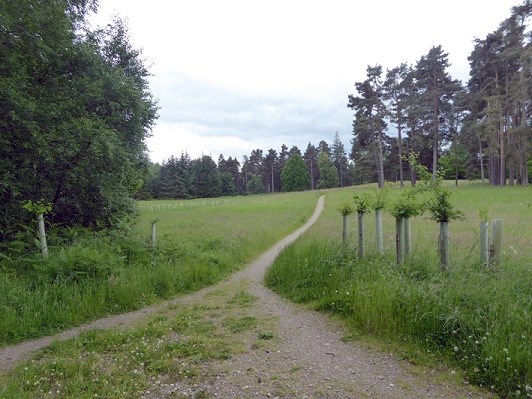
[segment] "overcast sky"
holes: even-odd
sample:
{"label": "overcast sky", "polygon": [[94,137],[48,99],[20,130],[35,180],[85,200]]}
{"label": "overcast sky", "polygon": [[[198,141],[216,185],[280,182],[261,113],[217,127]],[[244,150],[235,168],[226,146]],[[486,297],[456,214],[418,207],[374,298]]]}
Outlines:
{"label": "overcast sky", "polygon": [[303,152],[310,141],[315,145],[323,139],[330,143],[337,130],[347,150],[350,151],[352,111],[346,107],[348,94],[354,93],[354,82],[365,80],[366,66],[380,64],[385,68],[391,68],[405,62],[413,64],[433,46],[442,45],[452,64],[449,71],[453,78],[467,80],[469,67],[467,58],[472,50],[474,37],[483,38],[509,16],[511,7],[521,4],[521,0],[354,0],[301,1],[296,0],[100,0],[100,9],[92,24],[104,25],[114,13],[127,21],[132,44],[137,48],[142,48],[142,53],[154,76],[150,78],[151,91],[160,103],[160,116],[148,144],[151,160],[158,163],[185,150],[194,158],[206,154],[216,159],[220,153],[240,159],[256,148],[279,150],[283,143],[290,147],[296,144]]}

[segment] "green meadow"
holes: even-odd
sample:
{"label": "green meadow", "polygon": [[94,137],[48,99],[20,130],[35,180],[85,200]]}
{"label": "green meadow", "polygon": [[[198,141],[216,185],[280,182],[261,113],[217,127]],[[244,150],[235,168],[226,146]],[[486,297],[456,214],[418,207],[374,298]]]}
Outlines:
{"label": "green meadow", "polygon": [[[45,261],[35,249],[30,253],[26,252],[29,244],[34,249],[32,233],[0,251],[0,347],[49,334],[101,317],[137,309],[175,295],[193,291],[219,281],[252,260],[269,247],[304,223],[314,210],[317,198],[317,193],[301,193],[286,193],[267,196],[229,197],[205,200],[140,202],[139,207],[140,215],[136,221],[123,221],[119,230],[89,234],[85,231],[73,229],[65,231],[49,229],[50,256]],[[151,223],[157,219],[155,248],[151,243]]]}
{"label": "green meadow", "polygon": [[[450,221],[451,267],[446,271],[440,270],[437,244],[439,225],[424,215],[412,218],[412,255],[400,267],[395,262],[395,218],[385,211],[383,219],[385,255],[378,255],[376,248],[374,213],[365,214],[365,234],[366,258],[357,260],[357,234],[356,215],[350,216],[350,239],[346,245],[341,244],[342,219],[337,207],[352,200],[353,193],[374,192],[374,186],[327,190],[326,207],[322,216],[306,235],[284,251],[269,270],[266,278],[267,286],[290,299],[339,316],[349,326],[351,339],[365,339],[376,336],[380,345],[395,350],[414,362],[444,364],[452,374],[461,369],[468,381],[490,389],[504,397],[530,397],[532,381],[531,313],[532,309],[532,198],[530,189],[521,187],[486,187],[470,184],[453,189],[451,200],[464,214],[465,220]],[[487,268],[480,263],[479,237],[479,210],[489,208],[489,219],[503,219],[503,258],[501,267]],[[399,187],[390,187],[388,201],[393,202],[400,192]]]}

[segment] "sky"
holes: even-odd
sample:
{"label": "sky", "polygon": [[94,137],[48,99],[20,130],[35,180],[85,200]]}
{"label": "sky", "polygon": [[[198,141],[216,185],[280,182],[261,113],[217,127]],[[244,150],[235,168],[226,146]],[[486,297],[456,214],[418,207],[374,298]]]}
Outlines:
{"label": "sky", "polygon": [[158,120],[147,143],[151,160],[157,163],[185,151],[194,159],[203,155],[241,158],[258,148],[267,153],[270,148],[280,151],[281,145],[298,146],[303,153],[309,142],[315,145],[322,139],[331,144],[336,131],[349,154],[351,146],[353,111],[347,108],[347,95],[355,93],[354,83],[365,80],[367,66],[379,64],[385,69],[397,66],[403,62],[414,64],[434,46],[441,45],[449,55],[451,77],[467,82],[469,69],[468,58],[475,38],[482,39],[510,15],[511,7],[522,4],[522,0],[353,0],[150,0],[100,0],[99,12],[91,17],[92,26],[104,26],[116,14],[127,22],[132,46],[142,50],[142,56],[151,71],[150,88],[160,107]]}

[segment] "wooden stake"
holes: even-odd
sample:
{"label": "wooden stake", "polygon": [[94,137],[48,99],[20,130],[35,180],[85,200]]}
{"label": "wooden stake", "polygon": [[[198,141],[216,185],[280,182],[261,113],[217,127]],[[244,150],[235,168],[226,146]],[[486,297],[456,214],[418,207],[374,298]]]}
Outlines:
{"label": "wooden stake", "polygon": [[404,241],[403,243],[404,235],[404,218],[400,217],[396,217],[396,247],[397,263],[398,265],[402,264],[404,255]]}
{"label": "wooden stake", "polygon": [[443,271],[444,270],[448,269],[450,264],[449,249],[449,237],[448,222],[440,222],[440,237],[439,241],[440,257],[440,265]]}
{"label": "wooden stake", "polygon": [[361,259],[365,256],[364,239],[364,214],[362,213],[358,213],[358,258]]}
{"label": "wooden stake", "polygon": [[151,225],[151,240],[152,246],[155,246],[156,240],[156,221],[153,221]]}
{"label": "wooden stake", "polygon": [[403,221],[403,228],[404,246],[403,244],[404,252],[404,256],[408,258],[411,254],[411,231],[410,218],[404,218]]}
{"label": "wooden stake", "polygon": [[43,257],[47,258],[48,257],[48,253],[46,237],[45,231],[44,218],[42,213],[37,215],[38,228],[38,232],[40,244],[41,253]]}
{"label": "wooden stake", "polygon": [[383,238],[382,225],[382,210],[380,209],[376,209],[375,211],[376,227],[376,235],[377,247],[380,255],[384,254]]}
{"label": "wooden stake", "polygon": [[343,222],[342,239],[343,243],[345,243],[347,242],[349,233],[348,228],[348,215],[343,215]]}
{"label": "wooden stake", "polygon": [[502,244],[503,222],[501,219],[493,219],[493,226],[492,230],[493,254],[492,252],[493,257],[492,261],[497,267],[501,266],[502,262]]}
{"label": "wooden stake", "polygon": [[482,265],[489,266],[489,240],[488,229],[489,225],[487,221],[481,221],[480,224],[480,257]]}

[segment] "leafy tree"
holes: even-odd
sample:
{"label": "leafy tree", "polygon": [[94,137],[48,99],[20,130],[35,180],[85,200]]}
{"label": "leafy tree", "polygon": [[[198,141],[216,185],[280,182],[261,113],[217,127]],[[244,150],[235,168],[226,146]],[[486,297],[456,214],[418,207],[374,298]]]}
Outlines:
{"label": "leafy tree", "polygon": [[329,157],[326,152],[322,152],[319,156],[318,162],[318,166],[320,174],[320,178],[318,181],[317,189],[321,189],[333,188],[339,186],[339,181],[337,169],[331,161]]}
{"label": "leafy tree", "polygon": [[253,174],[249,180],[246,185],[247,191],[250,194],[261,194],[266,192],[265,185],[264,187],[263,180],[263,176],[261,175]]}
{"label": "leafy tree", "polygon": [[19,0],[0,3],[0,132],[0,200],[4,205],[0,211],[0,240],[9,238],[17,229],[24,216],[21,204],[26,200],[51,202],[53,207],[52,221],[63,225],[108,226],[135,209],[130,197],[141,187],[148,169],[148,160],[145,150],[145,140],[157,116],[157,106],[149,91],[147,79],[149,72],[144,66],[139,52],[130,46],[125,25],[117,19],[105,29],[92,32],[83,27],[87,11],[96,8],[96,1],[42,1]]}
{"label": "leafy tree", "polygon": [[301,156],[297,155],[292,155],[288,160],[283,170],[282,169],[281,177],[283,185],[283,191],[299,191],[308,190],[310,187],[310,175],[305,163]]}

